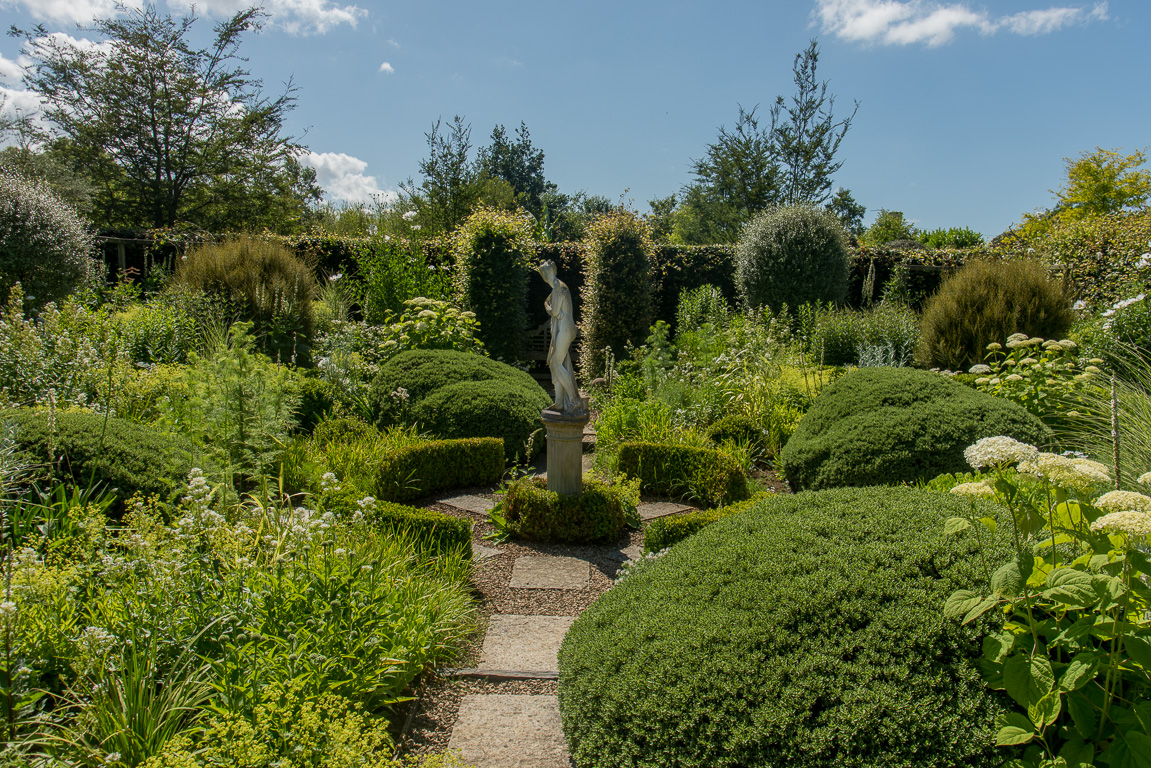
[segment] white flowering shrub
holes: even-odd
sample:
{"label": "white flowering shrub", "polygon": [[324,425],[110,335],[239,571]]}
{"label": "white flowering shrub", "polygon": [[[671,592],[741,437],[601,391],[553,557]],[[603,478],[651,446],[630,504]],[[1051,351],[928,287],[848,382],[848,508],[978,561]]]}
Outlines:
{"label": "white flowering shrub", "polygon": [[[972,468],[990,470],[978,480],[953,486],[950,493],[973,500],[970,515],[948,519],[945,531],[972,537],[981,545],[1008,527],[1015,545],[1015,556],[1005,564],[986,563],[987,585],[981,590],[958,590],[945,602],[944,615],[967,624],[987,614],[1005,619],[982,639],[982,672],[989,687],[1004,691],[1017,707],[996,718],[997,745],[1009,750],[1002,756],[1017,768],[1063,765],[1137,765],[1151,743],[1151,724],[1146,715],[1151,693],[1151,594],[1148,590],[1151,496],[1128,490],[1101,491],[1113,483],[1108,467],[1081,456],[1051,454],[1003,436],[982,439],[964,452]],[[975,505],[975,497],[997,501],[1001,514],[988,516],[986,507]],[[1151,482],[1151,472],[1139,478]]]}
{"label": "white flowering shrub", "polygon": [[1084,324],[1082,337],[1090,355],[1101,359],[1106,369],[1129,375],[1137,366],[1136,359],[1151,360],[1151,303],[1145,293],[1137,293],[1115,302],[1102,311],[1098,317]]}
{"label": "white flowering shrub", "polygon": [[96,271],[93,259],[93,241],[85,223],[75,211],[55,195],[46,184],[26,178],[7,169],[0,168],[0,299],[4,299],[17,281],[23,286],[26,306],[37,308],[48,302],[62,299]]}

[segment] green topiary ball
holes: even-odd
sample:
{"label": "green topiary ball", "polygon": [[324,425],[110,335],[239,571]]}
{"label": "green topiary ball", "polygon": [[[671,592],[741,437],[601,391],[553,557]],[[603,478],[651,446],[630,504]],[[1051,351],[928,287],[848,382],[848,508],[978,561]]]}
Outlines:
{"label": "green topiary ball", "polygon": [[927,480],[944,473],[969,470],[963,455],[964,449],[984,437],[1004,435],[1039,446],[1051,440],[1050,430],[1023,408],[1011,402],[969,388],[940,374],[915,369],[878,367],[854,370],[822,390],[781,452],[784,474],[796,491],[849,486],[884,485]]}
{"label": "green topiary ball", "polygon": [[942,283],[938,292],[926,302],[920,324],[921,342],[915,359],[922,367],[938,367],[961,371],[984,361],[987,343],[1002,341],[1017,332],[1048,339],[1062,339],[1074,320],[1071,297],[1063,281],[1052,279],[1044,265],[1036,261],[1022,260],[976,260],[969,263]]}
{"label": "green topiary ball", "polygon": [[185,439],[134,422],[87,412],[51,413],[26,409],[0,410],[0,428],[11,427],[17,444],[43,465],[55,481],[70,483],[85,488],[102,484],[115,491],[119,501],[112,508],[113,513],[123,512],[125,501],[135,494],[155,495],[165,500],[184,483],[192,466],[192,444]]}
{"label": "green topiary ball", "polygon": [[[908,488],[867,488],[777,496],[705,528],[657,560],[643,563],[584,612],[566,634],[559,655],[559,703],[566,737],[576,764],[601,768],[648,766],[848,768],[990,768],[1003,762],[992,724],[1010,701],[988,689],[979,672],[980,634],[992,626],[994,611],[967,627],[942,618],[942,606],[953,590],[975,588],[984,575],[970,539],[943,535],[946,518],[970,513],[969,500]],[[1002,536],[989,544],[988,561],[1005,562],[1011,549]]]}
{"label": "green topiary ball", "polygon": [[745,226],[735,252],[736,283],[741,297],[751,307],[767,306],[776,311],[784,304],[794,308],[806,303],[827,302],[841,303],[847,294],[849,275],[848,236],[838,219],[829,211],[809,206],[790,206],[766,209]]}
{"label": "green topiary ball", "polygon": [[438,438],[447,439],[482,437],[498,437],[503,438],[507,460],[533,459],[542,449],[546,441],[542,432],[535,437],[529,455],[525,456],[524,445],[533,434],[542,429],[541,412],[551,402],[545,391],[533,382],[534,389],[504,380],[457,381],[437,389],[412,406],[411,416],[422,428]]}
{"label": "green topiary ball", "polygon": [[96,273],[97,264],[93,259],[93,240],[83,220],[44,183],[30,179],[6,169],[0,169],[0,302],[5,301],[10,290],[18,281],[21,285],[26,308],[37,308],[48,302],[64,298],[83,281]]}

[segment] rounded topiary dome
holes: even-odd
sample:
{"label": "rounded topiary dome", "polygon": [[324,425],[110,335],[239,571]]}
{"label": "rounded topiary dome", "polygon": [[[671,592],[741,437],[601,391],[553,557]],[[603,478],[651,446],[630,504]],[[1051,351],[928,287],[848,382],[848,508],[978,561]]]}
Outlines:
{"label": "rounded topiary dome", "polygon": [[983,437],[1005,435],[1034,445],[1046,445],[1052,433],[1041,421],[1017,404],[970,388],[940,374],[909,368],[876,367],[853,370],[822,390],[780,453],[785,475],[796,491],[848,486],[886,485],[930,479],[943,473],[970,471],[962,451]]}
{"label": "rounded topiary dome", "polygon": [[848,235],[837,218],[826,210],[804,205],[766,209],[745,226],[735,252],[736,282],[742,299],[754,307],[767,306],[775,310],[786,304],[793,308],[812,302],[843,302],[848,289],[849,269]]}
{"label": "rounded topiary dome", "polygon": [[[983,572],[969,540],[942,534],[947,517],[970,513],[968,499],[908,488],[867,488],[775,496],[742,513],[721,520],[679,544],[608,591],[573,623],[559,653],[559,700],[564,732],[577,765],[601,768],[652,766],[785,766],[795,768],[894,766],[909,768],[993,767],[1005,758],[995,747],[994,719],[1011,702],[987,688],[979,672],[980,633],[991,628],[995,611],[967,626],[942,618],[942,606],[953,590],[975,588]],[[997,563],[1008,558],[1009,546],[1002,538],[989,544],[988,560]]]}

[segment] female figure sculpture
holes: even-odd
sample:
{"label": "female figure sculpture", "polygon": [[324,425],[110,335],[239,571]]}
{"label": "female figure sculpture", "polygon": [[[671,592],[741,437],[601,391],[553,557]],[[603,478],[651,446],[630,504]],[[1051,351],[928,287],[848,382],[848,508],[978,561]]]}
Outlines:
{"label": "female figure sculpture", "polygon": [[570,290],[564,282],[558,279],[555,263],[549,260],[542,262],[536,269],[553,290],[545,303],[545,308],[550,318],[551,340],[547,359],[555,392],[555,402],[550,409],[567,414],[582,411],[582,402],[577,387],[570,355],[570,347],[576,336],[576,325],[574,321],[572,300]]}

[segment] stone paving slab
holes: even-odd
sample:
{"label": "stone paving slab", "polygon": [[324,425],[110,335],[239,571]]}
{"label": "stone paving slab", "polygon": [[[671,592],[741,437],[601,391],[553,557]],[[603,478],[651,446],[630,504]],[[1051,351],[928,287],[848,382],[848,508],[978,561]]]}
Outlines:
{"label": "stone paving slab", "polygon": [[625,562],[639,559],[642,553],[642,545],[633,545],[617,551],[613,551],[606,554],[607,558],[620,562]]}
{"label": "stone paving slab", "polygon": [[473,542],[471,546],[472,550],[472,556],[473,560],[479,560],[503,554],[503,551],[499,549],[489,547]]}
{"label": "stone paving slab", "polygon": [[650,520],[695,509],[694,507],[676,502],[642,502],[638,505],[637,509],[642,520]]}
{"label": "stone paving slab", "polygon": [[515,561],[510,582],[511,588],[581,590],[588,585],[590,578],[590,562],[578,558],[558,556],[520,556]]}
{"label": "stone paving slab", "polygon": [[496,501],[473,495],[460,495],[456,496],[439,498],[439,502],[453,506],[460,509],[480,514],[485,514],[495,506]]}
{"label": "stone paving slab", "polygon": [[479,768],[569,768],[571,762],[562,730],[557,697],[553,695],[508,695],[476,694],[464,696],[448,747],[461,750],[464,761]]}
{"label": "stone paving slab", "polygon": [[564,636],[576,618],[571,616],[556,616],[495,614],[491,616],[483,644],[479,668],[493,670],[510,670],[558,673],[558,652]]}

